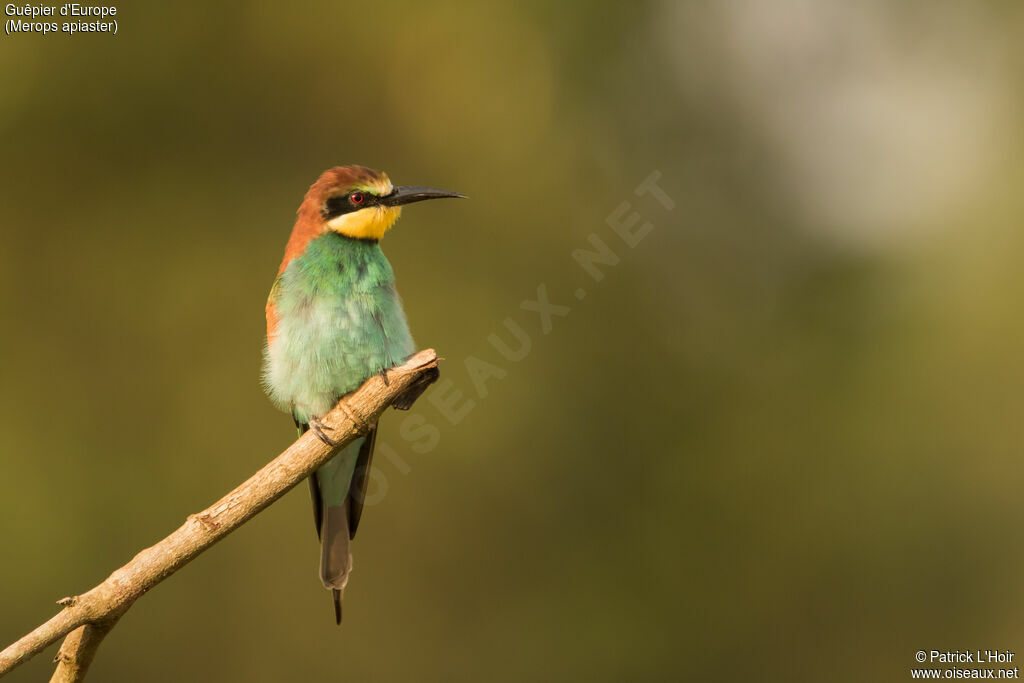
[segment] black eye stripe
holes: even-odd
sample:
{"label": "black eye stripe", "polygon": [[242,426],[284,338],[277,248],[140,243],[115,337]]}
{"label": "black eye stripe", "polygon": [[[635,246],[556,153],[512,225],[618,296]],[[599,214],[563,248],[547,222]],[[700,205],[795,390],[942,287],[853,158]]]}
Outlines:
{"label": "black eye stripe", "polygon": [[340,196],[338,197],[332,197],[327,200],[324,207],[323,212],[325,218],[329,219],[342,214],[348,212],[350,208],[348,204],[346,196]]}
{"label": "black eye stripe", "polygon": [[[379,197],[364,191],[357,190],[346,194],[332,197],[326,199],[322,213],[326,221],[338,216],[375,205],[380,203]],[[364,199],[361,203],[355,204],[351,201],[351,197],[355,194],[361,195]]]}

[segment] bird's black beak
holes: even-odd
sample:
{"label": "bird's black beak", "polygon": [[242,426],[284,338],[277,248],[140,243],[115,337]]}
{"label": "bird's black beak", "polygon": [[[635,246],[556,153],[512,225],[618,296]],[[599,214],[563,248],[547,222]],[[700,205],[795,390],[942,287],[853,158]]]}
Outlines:
{"label": "bird's black beak", "polygon": [[380,203],[386,206],[397,206],[431,199],[444,198],[467,198],[463,195],[458,193],[431,187],[419,186],[396,186],[390,194],[380,199]]}

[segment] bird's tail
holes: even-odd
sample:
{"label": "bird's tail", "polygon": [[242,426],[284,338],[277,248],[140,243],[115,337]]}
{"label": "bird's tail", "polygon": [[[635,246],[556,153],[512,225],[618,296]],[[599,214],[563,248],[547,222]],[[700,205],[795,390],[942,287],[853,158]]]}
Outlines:
{"label": "bird's tail", "polygon": [[358,439],[345,447],[329,461],[321,467],[311,479],[311,488],[317,488],[314,497],[315,515],[321,544],[320,577],[325,587],[332,590],[336,620],[340,625],[342,614],[341,604],[353,565],[350,549],[350,541],[354,533],[350,490],[364,439]]}

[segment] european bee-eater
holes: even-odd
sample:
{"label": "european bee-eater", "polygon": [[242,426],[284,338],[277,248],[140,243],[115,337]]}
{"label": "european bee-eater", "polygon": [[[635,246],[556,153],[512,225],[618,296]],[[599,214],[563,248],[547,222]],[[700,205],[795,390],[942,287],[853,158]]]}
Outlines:
{"label": "european bee-eater", "polygon": [[[395,283],[392,269],[378,242],[396,221],[404,204],[462,194],[422,186],[393,186],[386,174],[361,166],[344,166],[326,170],[309,189],[298,210],[296,220],[266,306],[267,338],[263,374],[268,395],[279,408],[291,412],[300,434],[311,428],[322,441],[334,445],[319,421],[341,397],[359,387],[367,379],[380,373],[386,382],[386,371],[407,359],[415,349]],[[353,565],[349,545],[359,524],[377,430],[375,425],[366,436],[349,443],[309,478],[315,524],[321,543],[320,576],[324,586],[332,590],[336,622],[341,623],[341,601]]]}

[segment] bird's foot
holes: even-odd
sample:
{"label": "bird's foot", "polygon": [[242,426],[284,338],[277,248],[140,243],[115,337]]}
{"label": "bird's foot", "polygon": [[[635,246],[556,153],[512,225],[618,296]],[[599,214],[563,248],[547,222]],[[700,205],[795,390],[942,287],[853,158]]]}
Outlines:
{"label": "bird's foot", "polygon": [[334,429],[324,424],[317,418],[311,418],[308,423],[311,431],[314,433],[317,438],[330,447],[336,446],[338,442],[333,440],[325,434],[325,431],[333,431]]}
{"label": "bird's foot", "polygon": [[387,373],[387,368],[382,368],[379,373],[380,376],[385,386],[389,386],[390,382]]}

